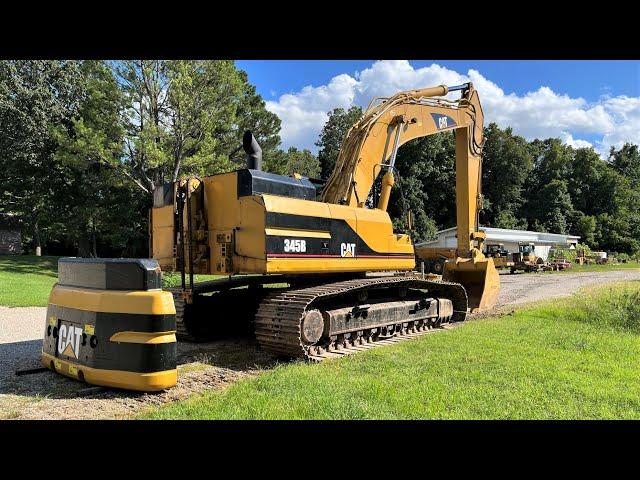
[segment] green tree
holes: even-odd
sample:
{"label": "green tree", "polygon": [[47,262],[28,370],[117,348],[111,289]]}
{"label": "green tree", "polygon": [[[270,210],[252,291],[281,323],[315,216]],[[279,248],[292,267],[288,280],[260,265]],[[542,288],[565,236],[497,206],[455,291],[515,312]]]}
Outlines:
{"label": "green tree", "polygon": [[573,210],[569,188],[567,183],[570,176],[573,163],[574,151],[570,146],[564,144],[557,138],[542,140],[537,139],[529,143],[529,150],[533,158],[534,166],[525,183],[525,202],[522,209],[527,218],[530,229],[535,230],[550,231],[554,233],[567,233],[569,224],[567,217]]}
{"label": "green tree", "polygon": [[123,145],[123,129],[120,113],[123,107],[123,96],[113,73],[106,63],[99,61],[84,61],[80,68],[82,74],[83,90],[77,114],[72,120],[70,128],[53,127],[53,132],[58,144],[55,158],[65,175],[67,186],[57,200],[59,216],[63,219],[65,236],[77,249],[80,256],[98,256],[98,241],[109,237],[112,241],[107,242],[112,248],[119,243],[112,240],[119,236],[125,239],[134,236],[130,224],[138,226],[142,223],[138,220],[140,200],[130,195],[131,185],[113,171],[112,166],[120,161]]}
{"label": "green tree", "polygon": [[320,173],[320,165],[317,157],[315,156],[307,149],[301,151],[291,146],[287,151],[277,150],[270,152],[264,159],[263,169],[270,172],[285,175],[292,175],[295,173],[312,178],[317,178]]}
{"label": "green tree", "polygon": [[456,218],[455,199],[455,141],[451,131],[439,134],[416,139],[409,142],[399,148],[396,160],[397,173],[395,186],[392,191],[389,208],[390,215],[394,220],[395,227],[401,231],[405,228],[406,209],[410,209],[415,217],[413,239],[417,242],[432,239],[438,229],[447,228],[455,225]]}
{"label": "green tree", "polygon": [[580,236],[582,242],[588,245],[595,245],[596,217],[584,214],[583,212],[576,210],[570,215],[569,228],[570,233],[576,235]]}
{"label": "green tree", "polygon": [[609,160],[613,168],[626,179],[626,184],[622,189],[622,193],[619,198],[620,208],[619,213],[628,224],[625,243],[630,246],[626,249],[618,250],[629,254],[633,254],[638,251],[640,238],[640,152],[637,145],[627,143],[618,150],[611,148]]}
{"label": "green tree", "polygon": [[640,152],[637,145],[626,143],[619,149],[612,147],[610,148],[609,162],[617,172],[629,179],[632,187],[636,189],[640,187]]}
{"label": "green tree", "polygon": [[167,141],[162,147],[168,154],[171,167],[171,181],[176,181],[181,173],[200,175],[225,172],[235,168],[228,155],[238,142],[233,130],[237,110],[241,101],[242,87],[241,80],[232,62],[228,61],[213,62],[204,61],[178,60],[167,62],[167,77],[168,81],[166,114],[167,120],[165,125]]}
{"label": "green tree", "polygon": [[241,141],[245,129],[252,130],[266,155],[279,144],[280,120],[272,113],[267,111],[264,102],[247,79],[246,73],[237,69],[233,61],[199,61],[185,60],[167,61],[120,61],[115,66],[129,106],[125,113],[127,128],[125,158],[123,173],[128,174],[143,191],[150,193],[158,185],[167,181],[174,181],[184,174],[204,175],[225,172],[238,167],[237,162],[244,162]]}
{"label": "green tree", "polygon": [[573,208],[566,181],[557,179],[553,179],[534,194],[530,200],[529,206],[531,214],[531,218],[538,221],[546,231],[563,234],[568,233],[568,221],[567,217],[573,212]]}
{"label": "green tree", "polygon": [[593,148],[580,148],[575,151],[575,155],[571,167],[571,172],[568,176],[568,189],[571,196],[574,207],[578,210],[588,215],[595,214],[602,209],[602,201],[607,199],[600,198],[603,178],[607,175],[608,166],[600,157]]}
{"label": "green tree", "polygon": [[169,179],[172,172],[170,159],[163,145],[166,141],[166,132],[164,123],[167,117],[167,93],[169,82],[166,72],[166,62],[159,60],[128,60],[114,63],[114,69],[125,97],[126,107],[123,112],[123,118],[125,129],[125,148],[124,161],[113,166],[121,173],[127,176],[143,191],[150,197],[155,187]]}
{"label": "green tree", "polygon": [[533,168],[533,157],[528,147],[528,143],[523,137],[514,135],[511,128],[501,129],[494,123],[490,123],[485,129],[485,142],[482,158],[482,192],[484,196],[484,208],[481,214],[480,220],[483,225],[504,228],[527,228],[527,222],[520,211],[524,201],[524,188]]}
{"label": "green tree", "polygon": [[[500,210],[494,218],[493,223],[487,224],[496,228],[513,229],[526,230],[528,227],[528,223],[526,218],[519,213],[519,211],[514,212],[507,210]],[[484,225],[488,225],[483,222],[480,222]]]}
{"label": "green tree", "polygon": [[52,127],[57,125],[59,129],[72,129],[72,120],[77,114],[81,98],[84,94],[80,62],[70,61],[53,61],[22,60],[18,61],[0,61],[0,169],[3,173],[0,177],[0,209],[17,214],[24,222],[23,240],[39,250],[49,239],[60,237],[60,219],[54,198],[65,190],[67,185],[64,173],[55,158],[57,143]]}
{"label": "green tree", "polygon": [[342,108],[337,108],[328,113],[328,119],[324,126],[319,139],[315,144],[319,148],[318,157],[321,168],[321,178],[327,180],[333,171],[343,140],[351,126],[359,120],[363,114],[361,107],[357,106],[353,106],[346,110]]}
{"label": "green tree", "polygon": [[596,224],[595,238],[598,248],[618,252],[637,252],[640,248],[640,242],[638,237],[633,236],[630,223],[624,215],[611,215],[606,212],[596,217]]}
{"label": "green tree", "polygon": [[535,190],[547,184],[553,180],[565,180],[570,176],[574,153],[573,147],[563,144],[561,140],[556,138],[551,138],[544,140],[535,140],[530,143],[530,149],[534,162],[534,167],[529,177],[530,181],[529,185],[531,189]]}
{"label": "green tree", "polygon": [[[242,70],[237,70],[241,85],[241,92],[240,103],[237,111],[236,120],[237,126],[235,135],[237,143],[241,145],[243,135],[246,130],[250,130],[260,145],[263,153],[267,154],[277,149],[281,141],[279,133],[281,128],[281,121],[277,115],[267,110],[265,102],[261,96],[256,92],[256,87],[250,83],[246,72]],[[241,163],[245,160],[243,156],[240,160],[237,156],[230,155],[234,161]]]}

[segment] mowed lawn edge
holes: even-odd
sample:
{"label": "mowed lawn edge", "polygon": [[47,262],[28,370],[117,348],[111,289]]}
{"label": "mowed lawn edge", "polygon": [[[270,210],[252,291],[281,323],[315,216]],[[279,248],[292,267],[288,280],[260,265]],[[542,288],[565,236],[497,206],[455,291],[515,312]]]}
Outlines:
{"label": "mowed lawn edge", "polygon": [[537,307],[520,310],[511,315],[468,322],[460,327],[316,365],[299,362],[285,364],[250,379],[240,381],[223,390],[212,391],[145,412],[140,418],[155,419],[611,419],[640,418],[640,282],[635,281],[581,291],[569,299],[550,301]]}
{"label": "mowed lawn edge", "polygon": [[57,263],[59,257],[51,256],[14,255],[16,256],[2,255],[0,259],[0,306],[19,307],[39,306],[43,307],[47,305],[49,295],[53,286],[57,281]]}
{"label": "mowed lawn edge", "polygon": [[595,264],[584,265],[572,264],[571,267],[564,270],[553,270],[541,272],[539,273],[548,274],[584,273],[616,271],[633,270],[640,269],[640,263],[636,261],[630,261],[626,263]]}
{"label": "mowed lawn edge", "polygon": [[[59,256],[9,255],[0,255],[0,306],[15,307],[47,307],[50,293],[54,285],[58,280],[57,274]],[[163,288],[175,287],[180,285],[180,275],[175,273],[163,273]],[[205,275],[194,275],[194,281],[199,282],[221,278],[221,276]]]}

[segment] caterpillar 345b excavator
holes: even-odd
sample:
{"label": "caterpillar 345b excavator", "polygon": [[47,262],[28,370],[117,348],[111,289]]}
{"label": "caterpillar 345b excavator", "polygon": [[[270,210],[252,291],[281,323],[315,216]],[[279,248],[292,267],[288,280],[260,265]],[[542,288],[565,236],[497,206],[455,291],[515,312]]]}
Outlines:
{"label": "caterpillar 345b excavator", "polygon": [[[499,289],[499,278],[491,258],[485,258],[480,249],[484,236],[478,229],[479,192],[483,138],[483,114],[478,95],[471,83],[453,87],[442,86],[401,92],[389,98],[376,99],[346,135],[333,172],[317,200],[316,186],[308,179],[297,175],[290,177],[262,172],[260,147],[248,131],[242,142],[247,155],[247,168],[228,173],[170,183],[156,189],[151,214],[151,249],[163,270],[181,272],[181,286],[173,289],[178,337],[196,340],[210,338],[244,317],[249,322],[261,347],[278,355],[322,359],[343,348],[354,348],[399,334],[423,331],[446,322],[464,320],[468,311],[494,306]],[[457,258],[447,261],[442,281],[430,280],[411,272],[415,267],[414,249],[409,235],[394,233],[387,209],[394,179],[396,153],[401,145],[413,139],[454,129],[456,142]],[[383,173],[378,203],[372,207],[370,194],[377,177]],[[193,274],[223,275],[220,279],[194,284]],[[442,98],[454,90],[463,92],[458,100]]]}

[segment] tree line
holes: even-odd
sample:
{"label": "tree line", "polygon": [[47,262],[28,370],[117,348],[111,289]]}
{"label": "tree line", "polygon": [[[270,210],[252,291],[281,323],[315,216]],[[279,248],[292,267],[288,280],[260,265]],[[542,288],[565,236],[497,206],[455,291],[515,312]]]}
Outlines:
{"label": "tree line", "polygon": [[319,173],[318,159],[307,150],[279,149],[280,118],[265,109],[265,103],[247,77],[232,61],[155,60],[117,61],[0,61],[0,211],[17,215],[23,222],[23,243],[27,252],[41,246],[46,253],[88,256],[146,256],[148,252],[148,214],[154,187],[187,175],[208,175],[237,169],[245,162],[240,140],[245,130],[251,130],[263,149],[265,169],[280,174],[300,173],[315,176]]}
{"label": "tree line", "polygon": [[[41,247],[44,253],[87,256],[148,256],[148,212],[155,186],[189,175],[203,176],[234,170],[245,165],[241,142],[244,130],[251,130],[263,149],[263,169],[274,173],[302,175],[327,180],[332,170],[345,134],[362,113],[360,107],[332,110],[317,141],[318,156],[306,150],[280,148],[280,119],[265,108],[265,103],[247,77],[232,61],[154,60],[104,61],[0,61],[0,212],[16,214],[22,221],[25,252]],[[627,144],[618,149],[612,148],[605,161],[591,148],[572,148],[555,139],[529,141],[491,123],[485,129],[482,187],[485,205],[480,217],[481,225],[576,234],[593,248],[633,254],[640,249],[640,154],[636,145]],[[455,225],[455,197],[454,138],[451,132],[411,141],[399,149],[396,165],[401,175],[392,194],[390,213],[398,230],[403,230],[406,207],[415,214],[414,241],[433,239],[437,230]]]}

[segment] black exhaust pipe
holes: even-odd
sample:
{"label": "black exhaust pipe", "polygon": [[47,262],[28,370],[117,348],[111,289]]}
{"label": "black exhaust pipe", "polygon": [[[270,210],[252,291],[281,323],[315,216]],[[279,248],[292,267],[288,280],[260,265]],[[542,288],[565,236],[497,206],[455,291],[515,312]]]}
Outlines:
{"label": "black exhaust pipe", "polygon": [[243,136],[243,148],[247,155],[247,168],[255,170],[261,170],[262,156],[262,151],[257,141],[250,131],[246,130]]}

